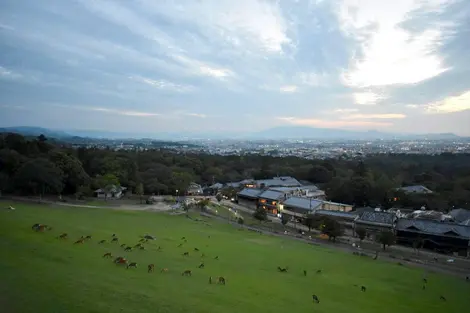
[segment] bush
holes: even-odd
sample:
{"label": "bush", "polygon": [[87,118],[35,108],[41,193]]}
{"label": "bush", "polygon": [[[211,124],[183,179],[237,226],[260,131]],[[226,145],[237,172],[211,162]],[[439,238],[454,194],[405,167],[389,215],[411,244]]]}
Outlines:
{"label": "bush", "polygon": [[240,217],[237,219],[237,222],[238,224],[243,225],[244,223],[244,219]]}

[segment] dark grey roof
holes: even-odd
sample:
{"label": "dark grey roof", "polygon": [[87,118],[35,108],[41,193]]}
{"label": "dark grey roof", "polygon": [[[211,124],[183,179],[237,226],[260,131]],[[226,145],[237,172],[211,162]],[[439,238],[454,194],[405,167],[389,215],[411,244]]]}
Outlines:
{"label": "dark grey roof", "polygon": [[267,187],[276,186],[280,186],[291,187],[298,186],[300,187],[301,185],[295,178],[286,176],[287,177],[276,177],[272,179],[268,179],[258,180],[255,182],[259,185],[263,184]]}
{"label": "dark grey roof", "polygon": [[226,186],[229,187],[236,188],[240,187],[241,183],[239,182],[230,182],[226,183]]}
{"label": "dark grey roof", "polygon": [[[396,226],[397,230],[419,231],[424,233],[442,235],[455,236],[459,236],[470,239],[470,227],[463,225],[448,223],[441,222],[429,220],[403,219],[399,219]],[[448,232],[450,232],[456,233],[454,234]]]}
{"label": "dark grey roof", "polygon": [[460,225],[469,226],[470,226],[470,219],[467,220],[462,222],[461,221]]}
{"label": "dark grey roof", "polygon": [[470,219],[470,210],[462,209],[455,209],[449,212],[449,213],[455,221],[459,222],[459,223],[467,220]]}
{"label": "dark grey roof", "polygon": [[284,201],[283,203],[286,208],[291,207],[306,210],[315,210],[316,208],[321,206],[322,202],[322,201],[317,200],[308,198],[298,197],[291,197]]}
{"label": "dark grey roof", "polygon": [[335,217],[340,217],[353,220],[358,216],[356,213],[352,212],[333,211],[330,210],[316,210],[315,213],[316,214]]}
{"label": "dark grey roof", "polygon": [[431,193],[432,191],[426,187],[421,185],[416,185],[412,186],[407,186],[398,188],[398,190],[400,190],[409,193]]}
{"label": "dark grey roof", "polygon": [[366,211],[362,213],[356,219],[356,223],[374,224],[386,226],[393,226],[393,224],[396,218],[396,215],[391,213],[383,212],[374,212]]}
{"label": "dark grey roof", "polygon": [[258,198],[259,194],[260,194],[264,191],[260,189],[250,188],[246,188],[237,193],[237,195],[242,197],[253,198],[253,199]]}
{"label": "dark grey roof", "polygon": [[270,190],[267,190],[258,195],[258,198],[261,198],[271,200],[279,200],[284,198],[285,194],[282,192]]}

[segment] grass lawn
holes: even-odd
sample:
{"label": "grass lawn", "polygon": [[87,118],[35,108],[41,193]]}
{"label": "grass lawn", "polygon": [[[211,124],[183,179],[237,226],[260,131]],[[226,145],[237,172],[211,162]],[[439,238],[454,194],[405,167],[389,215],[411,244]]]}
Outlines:
{"label": "grass lawn", "polygon": [[[423,271],[380,261],[375,261],[328,249],[311,246],[294,240],[278,238],[246,231],[240,231],[233,226],[206,218],[209,224],[189,220],[184,216],[172,216],[160,213],[44,206],[18,203],[14,203],[15,211],[0,210],[0,309],[4,313],[49,312],[172,312],[224,313],[229,312],[275,312],[382,313],[402,313],[463,312],[469,305],[470,284],[461,279],[429,273],[427,290],[422,290]],[[135,245],[141,235],[148,233],[156,236],[157,240],[147,243],[145,251],[124,252],[117,243],[97,244],[100,239],[110,239],[115,232],[122,244]],[[125,256],[129,261],[138,263],[138,269],[125,269],[102,257],[107,251],[116,256]],[[30,229],[35,222],[52,226],[53,230],[38,234]],[[207,283],[209,276],[224,276],[228,282],[225,286]],[[92,235],[93,239],[82,245],[72,243],[82,235]],[[289,273],[277,273],[276,266],[289,266]],[[62,241],[55,238],[62,232],[68,233],[70,238]],[[187,269],[194,271],[192,277],[182,277],[181,272]],[[155,272],[148,274],[146,266],[151,263],[155,264]],[[205,254],[205,269],[197,269],[202,259],[201,253]],[[320,304],[313,304],[311,297],[314,292],[320,299]],[[178,249],[184,235],[188,242]],[[368,287],[363,293],[355,285]],[[1,209],[12,203],[0,202]],[[160,268],[168,268],[170,272],[160,273]],[[181,255],[186,251],[190,252],[189,258]],[[440,300],[440,295],[445,295],[447,302]],[[303,277],[303,269],[308,271],[307,277]],[[321,274],[314,273],[319,269],[323,270]],[[161,252],[157,251],[158,246],[163,247]]]}

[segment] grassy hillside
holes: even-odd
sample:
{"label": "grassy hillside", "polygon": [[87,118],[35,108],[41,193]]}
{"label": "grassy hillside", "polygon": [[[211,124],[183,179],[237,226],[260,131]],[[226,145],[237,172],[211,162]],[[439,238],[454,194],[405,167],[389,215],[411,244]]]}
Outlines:
{"label": "grassy hillside", "polygon": [[[342,313],[395,312],[406,313],[459,312],[468,306],[469,283],[455,278],[429,273],[427,290],[422,290],[423,271],[312,246],[288,239],[282,239],[239,230],[229,225],[210,220],[206,223],[194,221],[184,217],[153,213],[43,206],[26,204],[14,204],[16,211],[0,210],[0,248],[2,255],[0,262],[0,302],[4,312],[172,312],[220,312],[329,312]],[[141,235],[148,233],[156,236],[157,240],[147,243],[145,251],[124,252],[119,244],[108,243],[100,245],[97,241],[110,238],[115,232],[122,244],[135,245]],[[116,256],[125,256],[129,261],[138,263],[138,269],[125,269],[102,257],[107,251]],[[35,222],[51,225],[54,229],[40,234],[30,229]],[[209,276],[224,276],[228,282],[225,286],[207,283]],[[92,235],[93,239],[82,245],[73,245],[74,241],[83,235]],[[277,273],[277,266],[289,266],[289,273]],[[55,238],[62,232],[68,233],[70,238],[64,241]],[[181,272],[187,269],[194,271],[192,277],[182,277]],[[155,264],[155,272],[148,274],[146,266],[151,263]],[[320,304],[313,304],[311,297],[314,292],[320,299]],[[177,247],[185,236],[188,241],[182,247]],[[197,268],[202,260],[206,263],[204,269]],[[169,273],[160,273],[160,268],[169,268]],[[355,285],[368,287],[366,293]],[[181,256],[186,250],[190,253],[189,257]],[[445,295],[447,302],[440,300],[440,295]],[[0,202],[1,209],[10,204]],[[304,268],[308,273],[306,278],[303,274]],[[315,274],[318,269],[322,270],[322,274]],[[163,251],[156,251],[159,245]]]}

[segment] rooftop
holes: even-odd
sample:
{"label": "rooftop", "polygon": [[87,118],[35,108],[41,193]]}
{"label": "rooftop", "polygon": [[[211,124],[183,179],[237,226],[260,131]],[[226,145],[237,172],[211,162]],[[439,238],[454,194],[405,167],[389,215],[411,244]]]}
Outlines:
{"label": "rooftop", "polygon": [[246,188],[237,193],[238,196],[246,197],[247,198],[254,198],[252,199],[258,198],[258,197],[263,191],[264,190],[253,188]]}
{"label": "rooftop", "polygon": [[259,199],[260,198],[271,200],[277,200],[284,199],[285,195],[283,192],[276,191],[272,190],[267,190],[258,195]]}
{"label": "rooftop", "polygon": [[320,207],[323,202],[318,200],[308,198],[300,197],[290,197],[282,204],[287,207],[292,207],[305,210],[314,210],[319,207]]}
{"label": "rooftop", "polygon": [[396,218],[396,215],[392,213],[382,212],[378,212],[364,211],[356,218],[356,222],[359,223],[371,224],[375,224],[383,226],[393,226],[393,224]]}
{"label": "rooftop", "polygon": [[399,219],[396,226],[396,229],[399,230],[416,231],[431,234],[444,235],[457,237],[462,237],[470,239],[470,228],[469,226],[428,220],[404,219]]}

